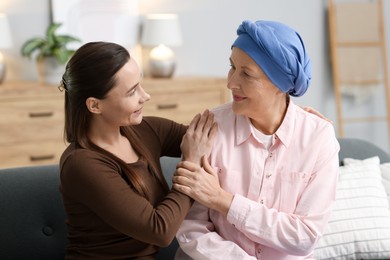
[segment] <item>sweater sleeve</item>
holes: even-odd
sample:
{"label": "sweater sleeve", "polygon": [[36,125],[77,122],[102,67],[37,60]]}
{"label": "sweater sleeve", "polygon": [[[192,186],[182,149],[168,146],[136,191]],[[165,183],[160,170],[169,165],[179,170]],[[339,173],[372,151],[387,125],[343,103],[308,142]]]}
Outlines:
{"label": "sweater sleeve", "polygon": [[[64,196],[70,201],[82,204],[98,218],[116,230],[129,236],[141,241],[163,247],[169,245],[191,205],[192,204],[190,198],[178,192],[172,190],[155,206],[151,204],[148,200],[134,191],[119,174],[119,166],[104,157],[100,157],[94,156],[93,152],[85,150],[76,152],[64,162],[61,171],[61,190]],[[71,211],[67,214],[80,214],[80,212]],[[94,220],[91,219],[85,219],[85,222]],[[151,175],[148,171],[144,175]]]}
{"label": "sweater sleeve", "polygon": [[[192,204],[192,200],[182,193],[172,190],[167,193],[149,171],[148,167],[141,168],[140,174],[154,194],[153,202],[138,194],[123,178],[120,174],[120,166],[108,157],[87,149],[77,149],[68,153],[61,161],[61,190],[66,201],[70,201],[67,207],[68,214],[78,215],[77,220],[81,225],[94,226],[89,221],[102,221],[116,230],[133,238],[144,242],[162,247],[169,245]],[[154,155],[155,160],[164,155],[175,156],[180,156],[180,144],[187,127],[166,119],[156,118],[150,118],[134,128],[140,135],[145,145]],[[80,208],[69,206],[74,203],[84,205],[83,213],[78,212]],[[85,217],[84,221],[79,219]]]}
{"label": "sweater sleeve", "polygon": [[[143,135],[146,133],[153,133],[154,137],[150,136],[144,140],[153,147],[151,149],[153,153],[157,150],[161,151],[160,152],[159,157],[164,156],[176,157],[180,157],[181,155],[180,145],[183,137],[188,127],[187,125],[180,124],[168,119],[157,117],[145,117],[143,124],[136,126],[136,130]],[[156,141],[152,141],[155,136],[157,139]]]}

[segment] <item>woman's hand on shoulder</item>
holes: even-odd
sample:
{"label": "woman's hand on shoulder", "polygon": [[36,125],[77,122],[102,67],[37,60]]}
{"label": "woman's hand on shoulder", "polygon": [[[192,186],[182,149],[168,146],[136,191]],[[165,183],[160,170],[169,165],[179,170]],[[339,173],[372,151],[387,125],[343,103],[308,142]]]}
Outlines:
{"label": "woman's hand on shoulder", "polygon": [[311,107],[302,107],[301,105],[301,108],[307,112],[308,112],[317,116],[333,124],[333,121],[329,119],[322,114],[318,111]]}
{"label": "woman's hand on shoulder", "polygon": [[181,149],[183,156],[183,160],[190,161],[199,164],[203,155],[209,156],[210,155],[214,139],[217,133],[217,125],[214,121],[214,114],[208,110],[205,110],[202,114],[198,114],[194,117],[189,126],[186,133],[183,137],[181,144]]}

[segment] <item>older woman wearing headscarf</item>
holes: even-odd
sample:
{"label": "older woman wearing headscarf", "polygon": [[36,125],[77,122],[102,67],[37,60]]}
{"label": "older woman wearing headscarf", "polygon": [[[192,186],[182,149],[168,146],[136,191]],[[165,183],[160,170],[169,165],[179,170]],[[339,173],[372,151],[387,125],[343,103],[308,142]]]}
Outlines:
{"label": "older woman wearing headscarf", "polygon": [[176,236],[181,248],[177,254],[178,259],[273,259],[309,259],[313,257],[313,250],[327,223],[335,196],[339,165],[338,156],[339,146],[331,123],[305,111],[293,103],[289,96],[300,97],[308,90],[311,77],[311,64],[302,39],[296,31],[281,23],[270,21],[244,21],[237,30],[238,38],[233,42],[230,60],[231,68],[228,74],[228,87],[232,93],[233,101],[213,110],[218,126],[218,131],[213,150],[209,158],[202,158],[203,168],[188,162],[180,162],[174,178],[174,188],[190,196],[196,200]]}

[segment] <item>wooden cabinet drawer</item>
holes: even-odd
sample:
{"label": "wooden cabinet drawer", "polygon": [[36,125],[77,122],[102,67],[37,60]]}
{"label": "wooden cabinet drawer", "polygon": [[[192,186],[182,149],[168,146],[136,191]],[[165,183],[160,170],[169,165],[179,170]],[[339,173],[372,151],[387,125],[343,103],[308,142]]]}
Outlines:
{"label": "wooden cabinet drawer", "polygon": [[188,78],[182,77],[184,78],[164,79],[166,78],[156,79],[146,78],[141,81],[145,91],[151,95],[151,100],[145,103],[144,110],[144,115],[146,116],[150,115],[168,118],[180,123],[188,124],[197,113],[201,113],[206,108],[212,108],[228,101],[230,96],[227,88],[226,87],[226,80],[221,78],[201,78],[203,77]]}
{"label": "wooden cabinet drawer", "polygon": [[20,100],[3,100],[0,104],[0,144],[27,142],[33,140],[37,141],[48,140],[60,140],[63,135],[64,121],[63,102],[62,98],[57,98],[45,99],[38,97],[34,99],[21,98]]}
{"label": "wooden cabinet drawer", "polygon": [[55,123],[63,122],[64,118],[64,107],[62,99],[56,99],[46,100],[38,99],[36,100],[25,100],[15,101],[13,100],[0,102],[0,124],[4,125],[5,124],[7,125],[16,123],[17,124],[21,123],[26,124],[38,124],[47,122],[48,120]]}
{"label": "wooden cabinet drawer", "polygon": [[155,96],[151,93],[152,97],[150,101],[146,102],[144,108],[144,115],[150,115],[168,118],[172,119],[178,122],[188,124],[195,115],[196,114],[201,112],[207,108],[211,108],[219,104],[220,104],[220,91],[214,90],[199,93],[193,92],[179,92],[167,94],[160,94]]}
{"label": "wooden cabinet drawer", "polygon": [[43,143],[36,142],[38,143],[11,144],[13,145],[2,145],[0,151],[0,166],[3,168],[19,166],[35,165],[50,164],[57,164],[62,154],[66,147],[65,142],[53,141],[47,141]]}
{"label": "wooden cabinet drawer", "polygon": [[63,133],[64,129],[63,122],[43,121],[38,121],[34,124],[30,123],[29,124],[25,124],[21,122],[16,124],[8,124],[0,123],[0,145],[5,144],[14,144],[32,141],[33,140],[38,143],[47,140],[63,140]]}

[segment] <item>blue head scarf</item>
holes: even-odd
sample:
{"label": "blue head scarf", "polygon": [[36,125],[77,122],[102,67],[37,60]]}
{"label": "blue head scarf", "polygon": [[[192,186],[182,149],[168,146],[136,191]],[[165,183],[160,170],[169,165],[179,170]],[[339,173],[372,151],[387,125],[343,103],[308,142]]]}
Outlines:
{"label": "blue head scarf", "polygon": [[281,23],[270,21],[260,21],[252,22],[247,20],[242,22],[237,31],[238,37],[231,47],[237,47],[241,49],[252,58],[268,77],[283,93],[287,93],[292,96],[298,97],[303,95],[306,91],[311,81],[311,64],[310,59],[307,53],[301,36],[293,29]]}

